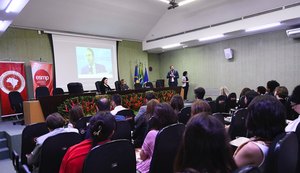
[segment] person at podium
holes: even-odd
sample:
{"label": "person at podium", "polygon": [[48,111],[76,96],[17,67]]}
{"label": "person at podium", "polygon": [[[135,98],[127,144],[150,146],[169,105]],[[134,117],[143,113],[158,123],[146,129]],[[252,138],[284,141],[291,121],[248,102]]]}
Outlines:
{"label": "person at podium", "polygon": [[177,70],[175,70],[173,65],[171,65],[170,68],[170,70],[167,74],[167,76],[169,87],[176,87],[178,85],[178,81],[179,75]]}

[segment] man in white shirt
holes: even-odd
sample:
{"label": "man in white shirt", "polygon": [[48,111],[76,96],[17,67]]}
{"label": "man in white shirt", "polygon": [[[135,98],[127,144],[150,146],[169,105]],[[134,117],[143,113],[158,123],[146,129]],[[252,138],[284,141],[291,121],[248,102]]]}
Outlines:
{"label": "man in white shirt", "polygon": [[111,114],[115,116],[120,111],[128,109],[126,108],[121,105],[122,103],[122,99],[120,95],[119,94],[115,94],[112,96],[111,105],[113,107],[113,111],[112,109]]}
{"label": "man in white shirt", "polygon": [[[300,89],[300,85],[299,85],[294,88],[296,89],[294,89],[290,99],[291,103],[291,106],[293,110],[299,114],[300,114]],[[290,132],[291,131],[295,132],[300,121],[300,115],[299,115],[297,119],[294,120],[287,125],[285,129],[286,132]]]}
{"label": "man in white shirt", "polygon": [[78,133],[78,129],[72,128],[64,128],[64,126],[66,123],[64,118],[58,113],[52,113],[54,114],[50,114],[46,119],[46,124],[49,130],[49,133],[47,133],[41,136],[36,139],[36,146],[33,151],[29,154],[26,155],[28,164],[31,165],[33,165],[33,173],[37,173],[39,168],[39,160],[41,152],[42,146],[42,145],[47,138],[62,133],[70,132],[74,132]]}

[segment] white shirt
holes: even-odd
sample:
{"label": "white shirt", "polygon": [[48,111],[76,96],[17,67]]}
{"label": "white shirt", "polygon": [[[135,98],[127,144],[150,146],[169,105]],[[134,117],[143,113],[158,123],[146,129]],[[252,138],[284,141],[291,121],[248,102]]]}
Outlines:
{"label": "white shirt", "polygon": [[297,119],[294,120],[287,125],[285,129],[286,132],[295,132],[299,123],[300,123],[300,114]]}
{"label": "white shirt", "polygon": [[61,127],[63,128],[57,128],[52,131],[51,131],[48,133],[41,136],[36,139],[36,144],[42,145],[45,140],[49,137],[62,133],[69,132],[74,132],[78,133],[78,129],[72,128],[65,128]]}
{"label": "white shirt", "polygon": [[120,111],[128,109],[126,108],[125,108],[121,105],[119,105],[115,107],[114,110],[111,111],[112,116],[113,115],[115,115]]}
{"label": "white shirt", "polygon": [[186,77],[184,75],[182,78],[182,87],[186,87]]}

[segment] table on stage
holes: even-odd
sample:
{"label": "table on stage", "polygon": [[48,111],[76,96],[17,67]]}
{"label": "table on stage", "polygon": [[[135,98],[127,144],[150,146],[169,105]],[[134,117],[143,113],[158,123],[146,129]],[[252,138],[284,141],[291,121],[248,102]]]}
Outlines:
{"label": "table on stage", "polygon": [[31,101],[24,101],[23,103],[24,119],[25,125],[27,125],[40,122],[45,122],[44,114],[43,114],[40,103],[38,100],[35,100]]}

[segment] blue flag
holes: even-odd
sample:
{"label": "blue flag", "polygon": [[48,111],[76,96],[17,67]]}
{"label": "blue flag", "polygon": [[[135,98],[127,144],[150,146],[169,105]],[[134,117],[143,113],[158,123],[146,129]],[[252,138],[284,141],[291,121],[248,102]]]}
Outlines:
{"label": "blue flag", "polygon": [[147,68],[145,68],[144,78],[143,81],[144,83],[149,82],[148,71],[147,73]]}
{"label": "blue flag", "polygon": [[136,65],[135,68],[134,79],[134,83],[137,83],[137,81],[139,78],[138,74],[139,76],[138,71],[138,65]]}

